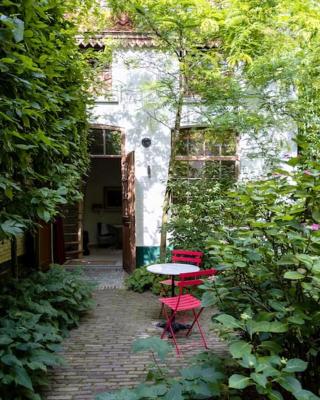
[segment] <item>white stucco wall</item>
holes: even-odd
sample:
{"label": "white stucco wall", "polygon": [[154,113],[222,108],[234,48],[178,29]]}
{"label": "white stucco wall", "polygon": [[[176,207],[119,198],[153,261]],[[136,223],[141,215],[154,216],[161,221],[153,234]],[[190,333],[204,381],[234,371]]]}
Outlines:
{"label": "white stucco wall", "polygon": [[[170,127],[152,118],[149,113],[155,114],[153,105],[156,100],[153,93],[146,94],[145,86],[156,82],[157,78],[161,72],[158,67],[168,61],[168,68],[172,67],[170,60],[166,60],[164,55],[155,51],[145,50],[125,50],[114,53],[112,68],[113,84],[114,90],[118,97],[118,103],[113,103],[98,101],[93,109],[92,122],[102,124],[117,126],[123,128],[126,135],[125,152],[135,151],[136,204],[136,246],[159,246],[162,209],[162,201],[166,186],[170,144]],[[148,148],[142,147],[141,140],[146,137],[150,138],[153,144]],[[129,62],[144,60],[144,63],[149,65],[148,70],[144,65],[136,66]],[[148,176],[148,166],[150,166],[151,176]],[[165,114],[170,119],[170,112]]]}
{"label": "white stucco wall", "polygon": [[[162,203],[166,185],[170,145],[170,132],[173,125],[174,115],[162,101],[159,88],[153,91],[150,85],[155,85],[162,74],[170,72],[173,82],[177,81],[177,64],[166,55],[157,51],[148,49],[125,49],[116,51],[113,56],[112,71],[113,88],[117,101],[111,102],[98,99],[93,110],[92,123],[116,126],[123,128],[126,135],[125,152],[135,151],[136,201],[136,246],[158,246],[160,241],[160,234],[159,229],[161,225]],[[240,139],[239,145],[240,167],[240,179],[252,179],[265,174],[267,169],[265,161],[267,155],[279,154],[284,159],[296,152],[296,148],[292,141],[295,131],[294,127],[280,122],[278,127],[270,130],[268,134],[261,132],[255,139],[252,134],[243,135]],[[182,126],[202,125],[206,122],[200,111],[201,104],[184,107]],[[144,148],[140,141],[145,137],[151,138],[152,143],[150,148]],[[148,176],[148,165],[151,170],[151,177]]]}

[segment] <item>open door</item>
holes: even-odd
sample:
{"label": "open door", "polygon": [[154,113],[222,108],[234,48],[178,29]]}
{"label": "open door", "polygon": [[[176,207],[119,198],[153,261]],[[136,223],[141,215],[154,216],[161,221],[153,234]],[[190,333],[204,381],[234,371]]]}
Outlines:
{"label": "open door", "polygon": [[130,273],[135,269],[136,263],[136,252],[135,229],[135,182],[134,159],[134,152],[131,152],[122,158],[122,210],[123,232],[123,266],[126,271]]}

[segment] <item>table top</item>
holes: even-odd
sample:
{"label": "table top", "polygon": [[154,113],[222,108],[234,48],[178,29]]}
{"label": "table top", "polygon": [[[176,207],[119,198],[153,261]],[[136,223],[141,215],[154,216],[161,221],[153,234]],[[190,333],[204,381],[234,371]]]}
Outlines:
{"label": "table top", "polygon": [[171,275],[180,275],[178,274],[183,273],[196,272],[200,270],[200,268],[199,267],[191,264],[173,263],[165,263],[161,264],[156,264],[148,266],[147,269],[148,271],[156,274]]}

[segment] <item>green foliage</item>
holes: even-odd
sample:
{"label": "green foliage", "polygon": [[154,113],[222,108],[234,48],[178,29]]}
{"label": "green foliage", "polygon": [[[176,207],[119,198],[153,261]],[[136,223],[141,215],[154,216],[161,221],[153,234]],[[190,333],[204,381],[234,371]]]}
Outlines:
{"label": "green foliage", "polygon": [[159,359],[163,361],[171,350],[172,350],[171,346],[166,342],[157,337],[148,337],[150,338],[140,339],[136,340],[133,344],[133,352],[150,351],[154,352],[153,353],[158,355]]}
{"label": "green foliage", "polygon": [[1,288],[0,299],[0,394],[3,399],[41,399],[36,393],[38,386],[46,384],[46,373],[48,368],[63,364],[62,357],[54,353],[60,349],[60,344],[69,329],[78,325],[81,316],[93,306],[91,298],[92,286],[85,282],[79,272],[69,273],[61,266],[54,266],[46,273],[39,272],[20,282],[12,281],[5,286]]}
{"label": "green foliage", "polygon": [[[179,378],[172,378],[167,375],[167,371],[157,363],[155,358],[155,364],[149,371],[146,382],[137,386],[136,388],[130,390],[126,389],[111,393],[104,393],[97,396],[96,400],[125,400],[129,399],[136,400],[162,399],[167,400],[190,400],[211,398],[220,396],[223,392],[223,382],[225,375],[221,361],[213,355],[209,356],[205,354],[193,361],[188,367],[184,368],[180,371],[181,375]],[[149,350],[161,354],[164,345],[172,347],[157,338],[149,338],[139,340],[139,351]],[[168,352],[169,348],[165,348],[165,352]],[[141,344],[145,341],[144,345]]]}
{"label": "green foliage", "polygon": [[[320,349],[318,339],[320,335],[319,301],[320,287],[319,283],[320,237],[319,210],[320,164],[310,162],[311,169],[290,173],[279,170],[275,177],[267,180],[249,183],[235,191],[229,193],[229,201],[225,206],[222,216],[225,225],[217,227],[208,243],[212,259],[221,266],[221,272],[213,284],[206,284],[205,304],[218,306],[222,313],[213,319],[226,338],[231,341],[230,350],[231,354],[246,371],[245,378],[240,384],[254,384],[259,392],[272,398],[270,393],[275,387],[269,383],[271,379],[297,398],[315,398],[301,389],[301,383],[316,394],[319,386],[316,377],[320,375],[319,362]],[[286,374],[299,373],[299,381],[294,381]],[[268,378],[264,385],[256,379]],[[243,340],[235,340],[239,333]]]}
{"label": "green foliage", "polygon": [[228,176],[223,183],[208,179],[191,180],[177,179],[173,181],[171,189],[174,199],[171,209],[171,217],[166,227],[170,233],[170,243],[176,248],[199,250],[205,252],[204,262],[203,266],[208,268],[212,267],[212,262],[206,249],[206,242],[212,231],[215,230],[217,225],[221,225],[222,221],[220,215],[225,203],[224,199],[226,196],[227,188],[232,185],[232,177]]}
{"label": "green foliage", "polygon": [[131,290],[141,293],[145,291],[150,290],[155,294],[159,294],[161,290],[160,284],[159,282],[165,278],[156,274],[151,273],[147,271],[146,267],[140,267],[135,270],[126,280],[126,287]]}
{"label": "green foliage", "polygon": [[87,71],[88,67],[77,47],[74,37],[76,32],[73,20],[65,18],[75,9],[79,11],[86,9],[90,2],[74,0],[45,2],[41,1],[20,1],[2,1],[0,8],[1,17],[0,52],[0,127],[1,131],[0,144],[1,149],[0,164],[2,173],[0,180],[0,238],[11,237],[28,229],[38,220],[48,221],[56,214],[59,205],[78,199],[81,179],[87,168],[87,106],[89,101],[87,91],[89,83]]}

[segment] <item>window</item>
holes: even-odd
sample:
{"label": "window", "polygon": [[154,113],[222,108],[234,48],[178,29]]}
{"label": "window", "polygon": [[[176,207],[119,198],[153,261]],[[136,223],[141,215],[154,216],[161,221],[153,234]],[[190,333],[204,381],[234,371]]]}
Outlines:
{"label": "window", "polygon": [[90,138],[91,142],[90,147],[90,154],[94,156],[121,156],[121,132],[115,130],[100,128],[92,128],[90,131]]}
{"label": "window", "polygon": [[235,133],[230,131],[218,132],[208,128],[187,128],[180,130],[180,136],[177,143],[176,154],[176,178],[199,179],[215,179],[213,180],[235,179],[237,174],[237,137]]}

